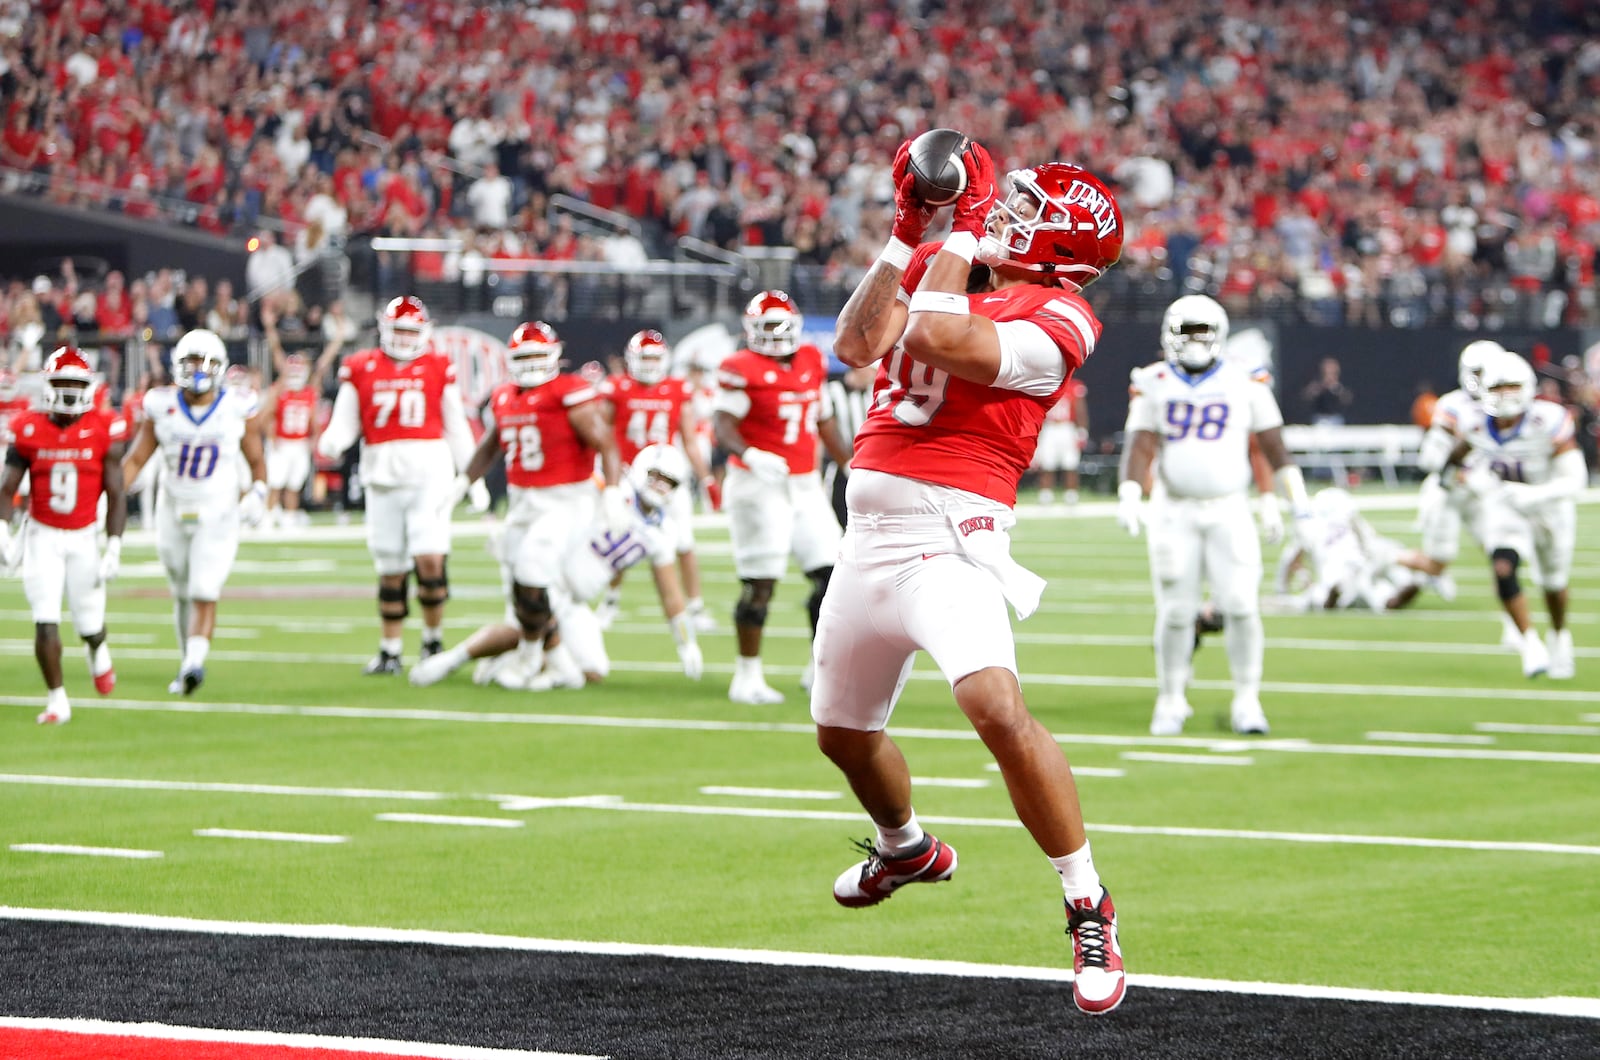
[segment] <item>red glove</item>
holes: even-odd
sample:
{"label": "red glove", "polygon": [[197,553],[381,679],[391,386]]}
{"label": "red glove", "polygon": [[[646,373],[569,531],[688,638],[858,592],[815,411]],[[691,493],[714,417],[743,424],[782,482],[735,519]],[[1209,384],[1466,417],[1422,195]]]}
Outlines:
{"label": "red glove", "polygon": [[968,232],[981,239],[985,233],[987,218],[996,198],[994,167],[988,151],[976,141],[972,141],[962,155],[968,178],[967,187],[955,201],[951,232]]}
{"label": "red glove", "polygon": [[909,157],[911,140],[907,139],[899,146],[893,165],[892,172],[895,188],[895,211],[892,230],[893,237],[913,249],[923,241],[923,236],[936,211],[922,203],[915,192],[915,179],[909,170]]}

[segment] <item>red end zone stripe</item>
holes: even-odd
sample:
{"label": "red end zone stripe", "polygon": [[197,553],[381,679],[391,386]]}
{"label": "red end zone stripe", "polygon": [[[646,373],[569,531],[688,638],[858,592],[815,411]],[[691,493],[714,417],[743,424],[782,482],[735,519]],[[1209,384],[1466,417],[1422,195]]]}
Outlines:
{"label": "red end zone stripe", "polygon": [[0,1060],[604,1060],[577,1054],[502,1049],[406,1041],[251,1031],[233,1031],[172,1026],[150,1023],[125,1024],[92,1020],[26,1018],[0,1016]]}
{"label": "red end zone stripe", "polygon": [[231,1042],[178,1040],[155,1037],[134,1037],[47,1031],[32,1031],[0,1027],[0,1057],[4,1060],[141,1060],[415,1060],[391,1053],[355,1052],[312,1047],[304,1048],[268,1045],[245,1045]]}

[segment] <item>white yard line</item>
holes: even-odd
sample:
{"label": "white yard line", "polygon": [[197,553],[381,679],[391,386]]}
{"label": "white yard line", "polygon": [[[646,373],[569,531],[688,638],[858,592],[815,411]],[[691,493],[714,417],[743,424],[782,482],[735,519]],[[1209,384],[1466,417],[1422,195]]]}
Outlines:
{"label": "white yard line", "polygon": [[832,801],[841,799],[842,795],[835,791],[795,789],[777,789],[769,788],[709,785],[698,788],[700,794],[711,796],[720,796],[822,801]]}
{"label": "white yard line", "polygon": [[348,843],[348,837],[340,835],[296,833],[271,831],[259,831],[219,828],[195,829],[193,833],[196,837],[209,838],[222,838],[278,842],[331,845]]}
{"label": "white yard line", "polygon": [[[487,934],[337,925],[278,924],[209,920],[124,913],[0,907],[0,920],[84,924],[121,928],[232,936],[411,944],[524,952],[717,961],[766,966],[818,968],[986,979],[1013,979],[1063,982],[1071,979],[1070,969],[877,956],[533,938]],[[1359,988],[1217,980],[1134,972],[1127,977],[1131,987],[1419,1005],[1600,1019],[1600,997],[1510,998],[1370,990]]]}
{"label": "white yard line", "polygon": [[446,826],[510,829],[521,828],[526,825],[522,819],[497,818],[451,815],[434,815],[411,813],[379,813],[374,816],[377,821],[396,823],[409,823]]}
{"label": "white yard line", "polygon": [[1379,731],[1370,731],[1364,734],[1367,740],[1403,743],[1435,743],[1469,745],[1491,745],[1496,742],[1493,736],[1462,734],[1440,734],[1409,732]]}
{"label": "white yard line", "polygon": [[8,846],[11,851],[22,853],[34,853],[144,860],[163,858],[163,852],[153,850],[36,843],[15,843]]}
{"label": "white yard line", "polygon": [[1236,756],[1189,754],[1133,751],[1124,751],[1119,754],[1122,759],[1130,761],[1165,764],[1242,767],[1253,765],[1255,760],[1249,756]]}

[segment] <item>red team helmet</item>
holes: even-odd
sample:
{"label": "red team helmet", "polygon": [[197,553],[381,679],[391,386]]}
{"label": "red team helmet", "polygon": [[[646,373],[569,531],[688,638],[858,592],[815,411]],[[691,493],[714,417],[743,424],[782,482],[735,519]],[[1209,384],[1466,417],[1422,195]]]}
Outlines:
{"label": "red team helmet", "polygon": [[62,346],[53,351],[43,365],[42,373],[45,384],[43,407],[51,413],[68,416],[79,416],[93,407],[98,380],[89,362],[79,350],[70,346]]}
{"label": "red team helmet", "polygon": [[520,324],[508,340],[507,358],[509,374],[516,385],[525,389],[536,387],[553,380],[558,374],[564,346],[554,329],[542,320]]}
{"label": "red team helmet", "polygon": [[305,355],[297,353],[290,355],[285,359],[283,377],[285,385],[290,389],[300,389],[307,385],[310,377],[311,367],[309,360]]}
{"label": "red team helmet", "polygon": [[743,317],[743,328],[748,348],[757,353],[779,358],[791,356],[799,347],[803,324],[803,316],[794,300],[784,291],[774,289],[760,292],[750,300],[745,309]]}
{"label": "red team helmet", "polygon": [[429,312],[420,300],[411,296],[402,296],[391,300],[379,315],[379,345],[383,353],[394,360],[404,362],[416,359],[428,348],[432,324]]}
{"label": "red team helmet", "polygon": [[625,360],[629,376],[645,385],[654,385],[667,378],[671,357],[671,349],[660,332],[652,329],[636,332],[630,339],[625,352]]}
{"label": "red team helmet", "polygon": [[1119,260],[1125,233],[1122,216],[1114,197],[1098,178],[1078,166],[1063,162],[1051,162],[1032,168],[1007,172],[1003,185],[1004,195],[992,207],[976,257],[982,262],[1057,278],[1075,290],[1083,289]]}

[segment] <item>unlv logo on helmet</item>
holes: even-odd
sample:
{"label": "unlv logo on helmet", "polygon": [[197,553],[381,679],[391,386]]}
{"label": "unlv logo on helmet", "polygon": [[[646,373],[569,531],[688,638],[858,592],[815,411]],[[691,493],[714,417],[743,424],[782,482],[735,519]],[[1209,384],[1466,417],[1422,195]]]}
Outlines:
{"label": "unlv logo on helmet", "polygon": [[1068,205],[1081,204],[1095,219],[1097,226],[1096,232],[1102,239],[1118,230],[1120,222],[1114,202],[1101,190],[1083,179],[1075,179],[1067,190],[1065,201]]}
{"label": "unlv logo on helmet", "polygon": [[1066,162],[1048,162],[1031,169],[1012,170],[1004,179],[1006,194],[992,207],[976,257],[983,263],[1053,276],[1081,291],[1120,259],[1124,233],[1120,211],[1113,196],[1092,173]]}

